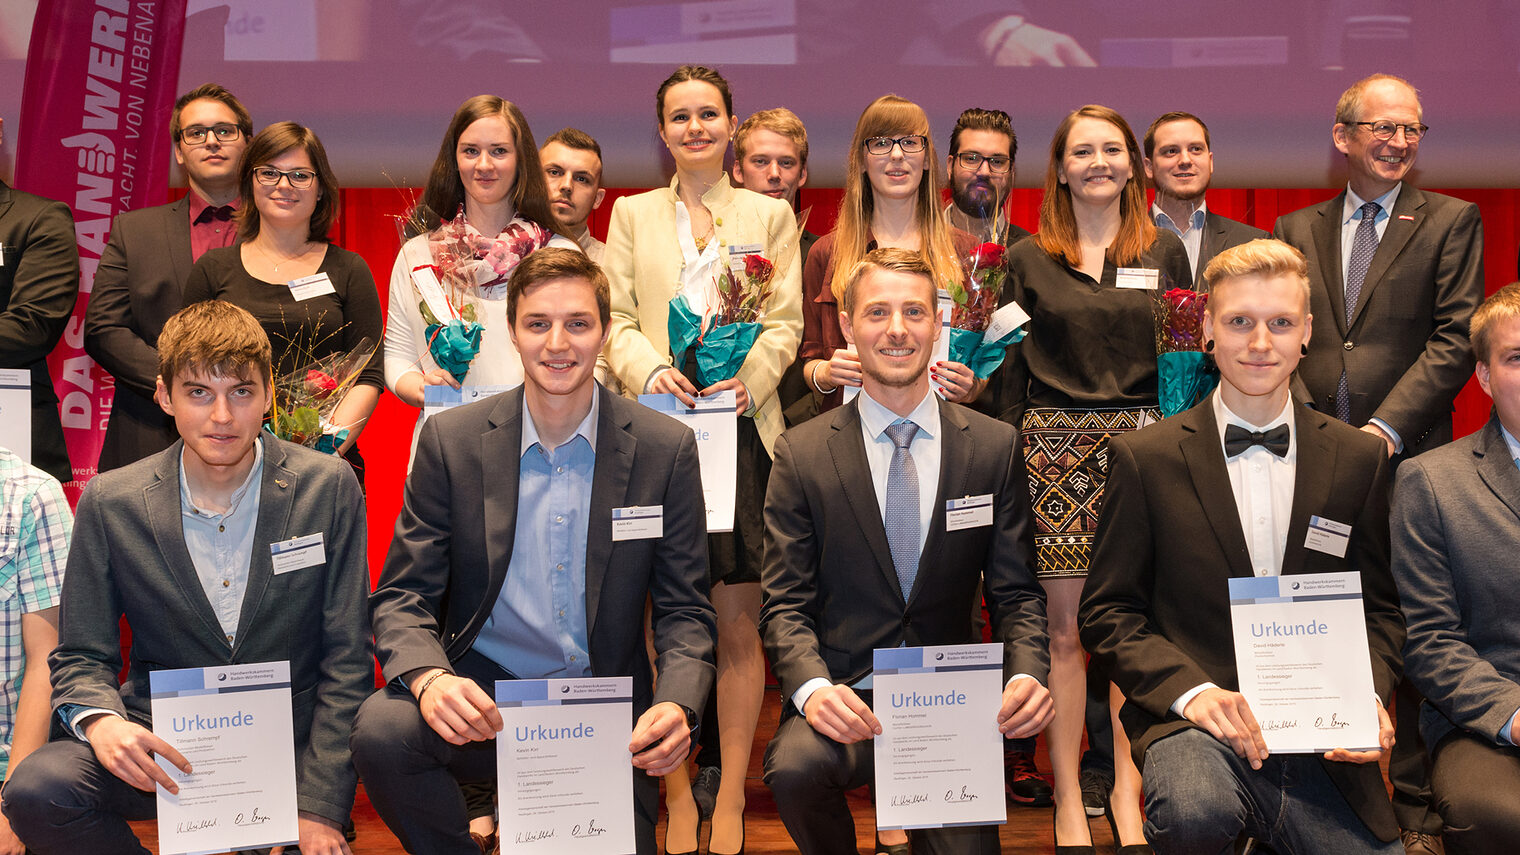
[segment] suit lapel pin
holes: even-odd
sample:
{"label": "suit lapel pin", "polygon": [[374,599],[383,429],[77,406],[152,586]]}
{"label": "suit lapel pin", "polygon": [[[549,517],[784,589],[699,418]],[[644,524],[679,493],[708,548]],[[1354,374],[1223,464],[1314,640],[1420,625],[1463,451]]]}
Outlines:
{"label": "suit lapel pin", "polygon": [[275,483],[281,488],[287,488],[287,482],[282,479],[275,479]]}
{"label": "suit lapel pin", "polygon": [[1413,221],[1414,217],[1410,215],[1399,215],[1398,219],[1406,221]]}

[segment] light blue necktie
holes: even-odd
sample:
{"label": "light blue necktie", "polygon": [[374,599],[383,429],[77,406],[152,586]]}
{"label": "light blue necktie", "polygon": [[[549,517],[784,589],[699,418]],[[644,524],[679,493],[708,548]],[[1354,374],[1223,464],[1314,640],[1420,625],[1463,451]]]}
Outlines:
{"label": "light blue necktie", "polygon": [[[1376,219],[1382,208],[1375,202],[1367,202],[1360,207],[1361,217],[1355,234],[1346,272],[1344,293],[1346,326],[1348,334],[1369,266],[1378,244],[1376,229]],[[1339,381],[1335,399],[1336,415],[1341,421],[1350,422],[1349,388],[1347,375],[1344,366]]]}
{"label": "light blue necktie", "polygon": [[893,562],[905,601],[911,592],[918,568],[920,556],[920,501],[918,477],[914,460],[909,452],[909,447],[919,428],[912,421],[902,421],[886,427],[885,432],[895,445],[889,468],[886,492],[885,527]]}

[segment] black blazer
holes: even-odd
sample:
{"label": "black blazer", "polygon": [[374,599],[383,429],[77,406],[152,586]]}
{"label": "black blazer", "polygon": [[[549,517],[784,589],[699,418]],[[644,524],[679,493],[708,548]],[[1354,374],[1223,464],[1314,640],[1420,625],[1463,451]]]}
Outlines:
{"label": "black blazer", "polygon": [[110,238],[101,256],[85,317],[84,346],[88,354],[115,377],[114,401],[97,468],[104,473],[162,450],[179,438],[174,423],[153,400],[157,363],[156,342],[166,320],[183,307],[182,290],[193,263],[189,215],[189,196],[171,204],[122,213],[114,221]]}
{"label": "black blazer", "polygon": [[69,208],[65,204],[16,190],[0,181],[0,243],[3,247],[3,264],[0,268],[0,368],[31,370],[32,432],[31,463],[64,483],[74,479],[58,409],[59,402],[45,360],[61,337],[75,306],[80,274],[74,222]]}
{"label": "black blazer", "polygon": [[1244,223],[1225,217],[1207,210],[1197,264],[1194,276],[1197,291],[1207,291],[1207,283],[1201,278],[1209,262],[1223,250],[1257,239],[1269,237],[1269,232]]}
{"label": "black blazer", "polygon": [[[1028,483],[1016,431],[1010,426],[954,404],[940,402],[942,445],[935,509],[914,588],[905,601],[896,575],[865,452],[857,400],[786,432],[779,438],[765,503],[766,534],[761,632],[785,699],[810,679],[822,677],[838,684],[860,676],[871,668],[873,649],[976,642],[972,627],[979,581],[984,585],[994,639],[1005,644],[1005,677],[1024,672],[1045,683],[1049,668],[1044,595],[1032,571],[1033,542]],[[948,499],[991,493],[994,497],[993,525],[946,532],[943,508]]]}
{"label": "black blazer", "polygon": [[1474,363],[1468,336],[1470,317],[1484,297],[1481,219],[1476,205],[1404,184],[1371,262],[1351,324],[1345,321],[1340,228],[1344,191],[1328,201],[1280,217],[1273,235],[1297,247],[1307,258],[1312,290],[1313,338],[1297,374],[1312,406],[1333,414],[1335,393],[1343,370],[1348,374],[1352,425],[1362,426],[1375,416],[1395,428],[1404,442],[1407,457],[1451,441],[1453,400],[1472,374]]}
{"label": "black blazer", "polygon": [[[1169,710],[1184,692],[1206,682],[1237,692],[1227,578],[1253,575],[1210,398],[1182,414],[1110,441],[1110,473],[1079,617],[1083,644],[1127,697],[1120,715],[1139,765],[1152,742],[1194,725]],[[1404,627],[1389,566],[1388,489],[1389,466],[1385,445],[1373,436],[1306,407],[1295,406],[1297,461],[1292,511],[1282,569],[1283,574],[1357,571],[1361,576],[1374,685],[1386,707],[1398,677]],[[1399,831],[1378,765],[1325,762],[1327,772],[1371,831],[1384,841],[1396,839]],[[1345,558],[1310,550],[1304,544],[1311,514],[1353,525]]]}

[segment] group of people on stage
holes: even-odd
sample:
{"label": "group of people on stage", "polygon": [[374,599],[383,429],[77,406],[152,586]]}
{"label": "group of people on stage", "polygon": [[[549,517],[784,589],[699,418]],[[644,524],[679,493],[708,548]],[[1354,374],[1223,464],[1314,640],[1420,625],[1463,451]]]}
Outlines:
{"label": "group of people on stage", "polygon": [[[79,266],[68,208],[0,185],[0,365],[33,369],[33,467],[0,450],[3,649],[0,732],[8,746],[0,852],[143,851],[127,821],[154,815],[154,786],[177,789],[158,761],[190,767],[150,726],[149,671],[276,660],[291,662],[301,852],[346,853],[345,828],[360,778],[377,812],[411,853],[471,853],[495,849],[495,680],[631,675],[635,718],[630,743],[638,852],[688,853],[744,851],[745,779],[763,702],[767,655],[783,699],[763,774],[799,852],[856,852],[846,792],[873,780],[872,650],[995,640],[1006,650],[999,728],[1010,800],[1050,805],[1058,854],[1093,852],[1089,816],[1107,815],[1120,853],[1229,853],[1245,838],[1283,852],[1498,852],[1520,837],[1520,624],[1504,568],[1520,539],[1520,283],[1485,299],[1478,209],[1406,181],[1427,128],[1415,88],[1387,74],[1356,81],[1339,100],[1332,133],[1350,180],[1335,199],[1281,217],[1271,235],[1207,209],[1213,150],[1201,118],[1166,112],[1138,140],[1123,116],[1098,104],[1073,110],[1052,137],[1036,234],[1006,221],[1018,140],[1005,111],[971,108],[960,115],[942,161],[924,109],[893,94],[873,100],[856,123],[836,227],[820,238],[795,213],[810,154],[802,121],[782,107],[738,119],[728,82],[713,68],[683,65],[657,87],[656,128],[676,167],[670,186],[616,200],[605,246],[585,226],[604,195],[598,143],[570,127],[538,143],[519,107],[494,95],[470,97],[451,118],[390,276],[387,313],[364,259],[329,242],[340,188],[316,133],[289,121],[259,130],[231,91],[208,83],[178,99],[169,130],[190,190],[179,202],[118,216],[96,273],[82,336],[87,351],[116,378],[116,394],[99,467],[72,517],[55,480],[70,475],[45,364],[76,298]],[[1360,574],[1381,748],[1270,756],[1237,677],[1229,626],[1228,578],[1339,570]],[[359,436],[385,388],[418,409],[470,388],[492,395],[417,419],[403,504],[378,584],[370,591]],[[986,242],[1000,246],[998,305],[1017,303],[1030,319],[995,371],[939,357],[941,290],[958,286]],[[631,399],[645,392],[696,400],[732,393],[738,427],[733,531],[709,534],[693,432]],[[1219,386],[1167,419],[1158,410],[1155,296],[1174,287],[1209,292],[1201,331]],[[308,394],[337,393],[310,448],[271,436],[265,417],[292,408],[282,378],[373,352],[348,378],[304,374]],[[997,827],[876,831],[877,853],[998,852]],[[738,358],[725,363],[680,336],[681,313],[746,327]],[[1474,369],[1495,413],[1479,433],[1452,443],[1451,405]],[[320,533],[323,560],[293,573],[274,570],[269,545]],[[658,507],[658,535],[614,539],[615,510]],[[989,496],[992,513],[975,526],[946,526],[945,501]],[[1311,516],[1348,529],[1339,553],[1306,541]],[[1033,739],[1046,733],[1054,788],[1035,769]],[[667,823],[663,847],[654,840],[662,775]],[[124,681],[119,618],[132,628]]]}

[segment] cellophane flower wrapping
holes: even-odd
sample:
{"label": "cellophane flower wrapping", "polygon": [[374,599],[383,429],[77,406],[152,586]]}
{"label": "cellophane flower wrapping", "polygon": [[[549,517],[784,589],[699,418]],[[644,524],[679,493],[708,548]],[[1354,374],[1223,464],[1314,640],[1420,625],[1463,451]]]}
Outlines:
{"label": "cellophane flower wrapping", "polygon": [[376,342],[366,337],[353,349],[311,361],[306,366],[274,379],[274,406],[266,428],[277,437],[309,447],[332,452],[345,441],[349,432],[348,426],[332,424],[332,417],[376,351]]}
{"label": "cellophane flower wrapping", "polygon": [[1022,340],[1026,332],[1021,326],[993,340],[986,340],[984,334],[994,314],[1000,307],[1001,290],[1006,276],[1005,260],[1006,248],[996,241],[987,241],[974,248],[962,261],[965,281],[951,283],[949,290],[955,305],[952,311],[949,338],[948,359],[966,365],[979,378],[986,378],[1003,363],[1008,345]]}
{"label": "cellophane flower wrapping", "polygon": [[1217,385],[1218,375],[1212,361],[1203,351],[1203,337],[1202,322],[1209,295],[1187,289],[1175,288],[1161,293],[1156,300],[1155,312],[1158,379],[1158,407],[1164,417],[1174,415],[1195,405]]}

